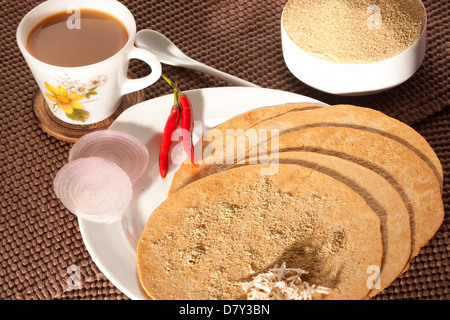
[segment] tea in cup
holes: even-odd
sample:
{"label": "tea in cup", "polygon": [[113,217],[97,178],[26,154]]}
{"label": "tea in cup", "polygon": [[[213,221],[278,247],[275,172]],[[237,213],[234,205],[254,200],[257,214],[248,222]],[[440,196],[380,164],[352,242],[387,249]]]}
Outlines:
{"label": "tea in cup", "polygon": [[[118,108],[124,95],[146,88],[158,80],[161,75],[161,63],[151,52],[134,46],[134,39],[136,32],[136,24],[133,16],[127,8],[116,0],[49,0],[34,8],[22,19],[17,30],[17,39],[18,45],[53,115],[65,122],[78,125],[86,125],[103,121],[112,115]],[[150,66],[151,73],[139,79],[129,79],[127,75],[130,58],[142,60]]]}

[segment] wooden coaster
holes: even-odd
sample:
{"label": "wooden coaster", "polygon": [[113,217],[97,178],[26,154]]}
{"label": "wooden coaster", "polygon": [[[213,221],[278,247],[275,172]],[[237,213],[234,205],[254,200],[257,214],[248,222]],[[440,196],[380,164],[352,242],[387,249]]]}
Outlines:
{"label": "wooden coaster", "polygon": [[109,118],[97,123],[85,125],[78,125],[67,123],[59,119],[52,113],[39,89],[38,89],[33,99],[33,108],[39,126],[48,134],[60,140],[71,142],[75,142],[82,136],[90,132],[107,129],[120,114],[129,107],[145,100],[145,96],[143,90],[131,93],[122,97],[121,105],[118,108]]}

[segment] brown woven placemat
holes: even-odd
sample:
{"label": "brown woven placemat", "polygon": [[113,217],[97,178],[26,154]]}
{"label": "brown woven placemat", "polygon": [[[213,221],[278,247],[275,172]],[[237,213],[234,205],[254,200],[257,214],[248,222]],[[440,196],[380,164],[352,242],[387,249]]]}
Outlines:
{"label": "brown woven placemat", "polygon": [[[449,276],[450,272],[449,257],[450,247],[449,222],[450,202],[450,147],[449,72],[449,29],[450,3],[445,0],[424,0],[428,15],[428,51],[422,67],[409,81],[387,92],[367,97],[342,97],[326,94],[308,87],[291,75],[285,66],[281,51],[280,18],[286,0],[243,0],[227,1],[205,0],[181,1],[155,0],[129,0],[122,2],[134,13],[139,29],[149,28],[165,33],[188,55],[214,67],[265,87],[299,93],[331,104],[346,103],[374,108],[409,124],[418,130],[430,142],[443,164],[445,175],[444,187],[445,221],[435,236],[411,263],[410,269],[374,299],[450,299]],[[76,218],[67,212],[52,192],[52,181],[57,171],[65,164],[71,143],[58,140],[48,135],[39,128],[33,115],[32,100],[37,86],[16,45],[15,32],[21,18],[40,1],[13,2],[1,0],[1,36],[0,120],[1,125],[0,138],[0,299],[129,299],[100,272],[85,248]],[[184,90],[229,85],[204,74],[168,66],[163,66],[164,73],[178,80]],[[70,290],[67,285],[68,267],[77,265],[81,272],[81,288]],[[147,99],[171,93],[162,80],[144,91]],[[132,71],[141,77],[148,71],[144,65],[132,61]]]}

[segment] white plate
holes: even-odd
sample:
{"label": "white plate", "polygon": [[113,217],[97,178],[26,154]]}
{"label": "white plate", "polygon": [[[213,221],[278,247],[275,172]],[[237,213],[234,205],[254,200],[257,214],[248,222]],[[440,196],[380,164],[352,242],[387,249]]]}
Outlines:
{"label": "white plate", "polygon": [[[110,128],[131,134],[139,139],[149,147],[150,153],[150,163],[148,171],[144,177],[134,188],[134,196],[123,221],[111,224],[100,224],[79,219],[80,231],[88,251],[102,273],[120,290],[131,299],[147,299],[139,284],[136,262],[136,244],[147,220],[152,211],[165,199],[174,173],[179,166],[172,166],[165,180],[160,179],[158,162],[159,144],[163,131],[164,125],[173,103],[173,95],[170,94],[140,103],[128,109],[117,118]],[[194,129],[194,143],[198,141],[203,131],[237,115],[248,111],[252,109],[288,103],[307,103],[324,104],[319,101],[297,94],[270,89],[239,87],[225,87],[185,91],[191,101],[194,109],[194,121],[201,121],[202,126],[196,125]]]}

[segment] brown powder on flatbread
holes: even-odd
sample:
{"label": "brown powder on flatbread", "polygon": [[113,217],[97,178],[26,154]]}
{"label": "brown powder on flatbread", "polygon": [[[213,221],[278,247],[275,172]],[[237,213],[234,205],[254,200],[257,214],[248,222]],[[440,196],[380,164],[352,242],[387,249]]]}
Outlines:
{"label": "brown powder on flatbread", "polygon": [[[340,228],[328,228],[322,232],[317,232],[317,212],[327,208],[332,211],[339,200],[324,196],[316,195],[306,198],[295,198],[291,195],[280,190],[274,191],[269,179],[262,177],[257,183],[242,190],[236,190],[233,198],[251,197],[253,201],[243,205],[237,205],[224,198],[219,201],[200,208],[188,208],[182,214],[191,224],[192,228],[177,231],[177,235],[169,235],[151,245],[157,254],[167,261],[166,269],[169,275],[181,274],[202,263],[207,263],[205,253],[212,250],[221,241],[234,242],[239,243],[239,249],[231,246],[223,254],[231,256],[233,250],[243,250],[251,263],[250,268],[258,273],[266,270],[268,263],[267,258],[271,252],[283,252],[287,248],[296,246],[296,250],[288,251],[281,259],[289,265],[299,264],[297,252],[302,251],[312,253],[317,259],[334,254],[346,247],[345,231]],[[219,269],[211,273],[208,286],[211,296],[226,297],[230,294],[229,288],[237,285],[240,279],[230,278],[225,282],[218,280],[224,276],[223,269]],[[171,262],[171,252],[167,252],[167,246],[174,236],[189,240],[187,249],[180,251],[181,264]],[[252,235],[247,233],[248,230],[257,230],[273,245],[265,247],[251,241]],[[307,240],[303,246],[294,243],[311,237],[315,238],[314,243],[320,243],[317,247],[309,245]],[[299,207],[307,207],[310,211],[300,212],[295,210]],[[242,238],[247,238],[249,242],[242,246]],[[314,265],[309,265],[310,270],[314,272]],[[226,235],[226,240],[221,239],[220,235]],[[239,224],[233,226],[235,220],[239,220]],[[255,250],[255,243],[259,248]],[[295,214],[297,218],[291,218]]]}

